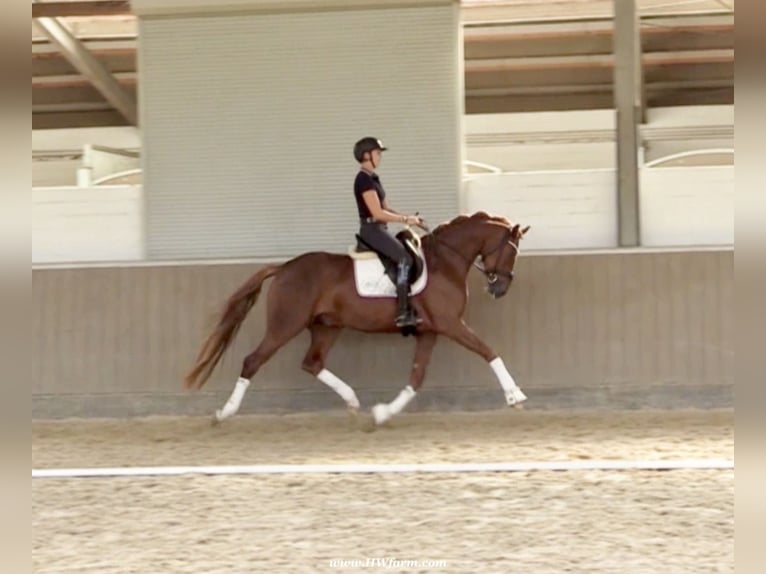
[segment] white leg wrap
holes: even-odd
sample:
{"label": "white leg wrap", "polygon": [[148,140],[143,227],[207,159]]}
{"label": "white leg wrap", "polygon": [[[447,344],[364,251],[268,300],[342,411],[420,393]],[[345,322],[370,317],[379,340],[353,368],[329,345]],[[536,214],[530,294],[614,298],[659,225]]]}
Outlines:
{"label": "white leg wrap", "polygon": [[372,408],[372,414],[377,425],[385,422],[393,416],[400,413],[412,399],[416,393],[414,389],[408,384],[390,404],[379,404]]}
{"label": "white leg wrap", "polygon": [[339,395],[340,395],[350,408],[357,409],[360,407],[359,401],[353,389],[327,369],[322,369],[317,375],[318,379],[332,389]]}
{"label": "white leg wrap", "polygon": [[233,415],[239,410],[243,397],[250,383],[251,382],[247,379],[240,377],[237,382],[233,391],[223,408],[216,411],[216,418],[220,421]]}
{"label": "white leg wrap", "polygon": [[497,357],[489,363],[505,393],[507,404],[512,405],[525,401],[527,397],[516,384],[513,378],[510,374],[505,366],[503,360],[499,357]]}

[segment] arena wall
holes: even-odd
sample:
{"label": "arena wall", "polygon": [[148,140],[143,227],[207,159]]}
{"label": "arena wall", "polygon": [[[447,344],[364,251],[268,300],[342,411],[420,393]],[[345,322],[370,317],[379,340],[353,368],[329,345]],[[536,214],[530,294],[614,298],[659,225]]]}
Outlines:
{"label": "arena wall", "polygon": [[[466,320],[496,349],[529,397],[528,408],[571,408],[716,407],[732,405],[734,371],[732,310],[733,302],[733,250],[729,247],[688,250],[658,250],[527,253],[518,260],[516,281],[505,299],[494,301],[483,294],[480,274],[470,276],[471,297]],[[254,308],[230,353],[202,392],[184,392],[180,382],[222,303],[260,265],[245,261],[221,263],[169,263],[33,268],[34,334],[36,353],[32,390],[33,418],[80,416],[116,416],[210,413],[226,399],[239,372],[241,360],[259,341],[263,328],[264,300]],[[391,400],[406,383],[414,344],[408,337],[345,333],[329,356],[328,367],[354,387],[365,407],[378,400]],[[502,408],[503,395],[490,369],[480,358],[442,338],[438,344],[423,390],[409,409]],[[299,369],[309,339],[304,333],[279,352],[257,376],[243,404],[242,412],[289,412],[343,408],[335,393]]]}

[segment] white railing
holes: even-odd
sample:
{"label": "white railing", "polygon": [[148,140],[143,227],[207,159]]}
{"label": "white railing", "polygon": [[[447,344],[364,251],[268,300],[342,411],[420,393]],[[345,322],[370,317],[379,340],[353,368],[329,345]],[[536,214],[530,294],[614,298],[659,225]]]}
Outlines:
{"label": "white railing", "polygon": [[[722,155],[731,156],[731,163],[733,166],[735,150],[731,148],[711,148],[707,149],[701,149],[681,152],[658,158],[644,164],[644,167],[649,168],[658,167],[675,162],[680,162],[684,160],[698,157],[713,156],[720,156]],[[681,166],[679,164],[671,167],[676,167]],[[718,165],[709,163],[705,165]]]}

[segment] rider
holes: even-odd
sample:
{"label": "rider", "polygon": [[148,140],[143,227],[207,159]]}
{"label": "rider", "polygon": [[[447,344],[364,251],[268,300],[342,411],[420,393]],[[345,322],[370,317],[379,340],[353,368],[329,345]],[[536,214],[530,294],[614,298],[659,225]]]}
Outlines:
{"label": "rider", "polygon": [[396,222],[413,225],[421,225],[423,220],[419,216],[401,214],[387,206],[385,191],[375,170],[380,163],[382,152],[387,149],[379,139],[372,137],[365,137],[356,142],[354,149],[354,157],[360,164],[360,170],[357,174],[354,184],[354,192],[360,220],[360,238],[375,250],[383,254],[398,264],[396,285],[398,305],[398,312],[395,322],[397,327],[413,327],[422,321],[415,316],[409,304],[409,294],[408,275],[413,263],[412,258],[402,244],[387,232],[387,222]]}

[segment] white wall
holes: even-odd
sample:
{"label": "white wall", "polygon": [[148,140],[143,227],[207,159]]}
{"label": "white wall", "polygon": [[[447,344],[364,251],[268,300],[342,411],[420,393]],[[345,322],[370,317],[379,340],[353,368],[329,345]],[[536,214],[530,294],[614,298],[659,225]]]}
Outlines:
{"label": "white wall", "polygon": [[642,244],[649,246],[733,245],[734,241],[734,166],[696,166],[692,167],[660,167],[646,168],[641,171],[641,196],[640,209]]}
{"label": "white wall", "polygon": [[[573,171],[513,173],[472,176],[465,184],[463,202],[465,213],[481,210],[533,227],[534,231],[525,238],[525,247],[532,249],[565,249],[612,248],[618,246],[616,175],[615,170],[582,170]],[[646,167],[641,170],[640,219],[642,247],[658,247],[734,245],[734,166],[695,166],[691,167]]]}
{"label": "white wall", "polygon": [[528,249],[564,249],[609,248],[617,246],[617,205],[615,189],[615,169],[597,170],[515,173],[477,176],[467,181],[464,188],[464,211],[468,213],[483,210],[495,215],[503,215],[513,222],[532,226],[533,230],[525,238],[524,247]]}
{"label": "white wall", "polygon": [[34,188],[32,192],[33,214],[32,264],[48,263],[141,260],[144,254],[142,212],[142,190],[140,186],[105,186],[93,188],[61,187],[49,188]]}
{"label": "white wall", "polygon": [[[610,248],[617,247],[617,211],[615,170],[594,170],[512,173],[473,176],[464,182],[461,212],[483,210],[532,227],[533,231],[525,239],[524,248],[532,250]],[[34,264],[46,263],[141,260],[144,256],[141,186],[106,186],[94,188],[59,187],[32,189],[34,217],[32,259]],[[643,245],[654,247],[714,245],[731,245],[734,241],[734,166],[692,167],[650,167],[641,170],[641,232]]]}

